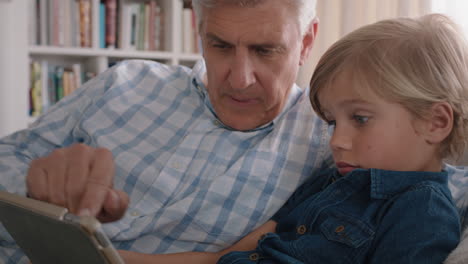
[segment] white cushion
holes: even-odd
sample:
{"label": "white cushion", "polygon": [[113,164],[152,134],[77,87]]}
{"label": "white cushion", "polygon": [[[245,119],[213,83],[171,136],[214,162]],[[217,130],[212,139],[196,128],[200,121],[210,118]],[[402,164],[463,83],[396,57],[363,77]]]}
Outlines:
{"label": "white cushion", "polygon": [[468,264],[468,229],[465,229],[462,234],[461,240],[458,246],[450,253],[448,257],[444,262],[444,264]]}

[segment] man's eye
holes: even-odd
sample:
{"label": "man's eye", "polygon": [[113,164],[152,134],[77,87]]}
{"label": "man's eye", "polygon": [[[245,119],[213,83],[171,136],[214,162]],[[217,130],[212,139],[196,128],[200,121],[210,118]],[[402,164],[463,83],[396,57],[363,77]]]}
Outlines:
{"label": "man's eye", "polygon": [[353,115],[353,119],[359,124],[361,125],[367,123],[369,119],[369,117],[365,116],[357,115]]}
{"label": "man's eye", "polygon": [[272,49],[262,48],[263,47],[259,47],[255,49],[255,52],[260,55],[263,56],[267,56],[272,54],[273,53]]}
{"label": "man's eye", "polygon": [[226,44],[213,44],[213,47],[221,50],[227,50],[230,46]]}

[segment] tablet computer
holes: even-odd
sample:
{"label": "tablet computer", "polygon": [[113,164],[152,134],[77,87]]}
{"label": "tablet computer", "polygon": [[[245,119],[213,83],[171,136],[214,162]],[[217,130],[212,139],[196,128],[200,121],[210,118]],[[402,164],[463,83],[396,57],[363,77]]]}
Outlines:
{"label": "tablet computer", "polygon": [[65,208],[29,198],[3,191],[0,191],[0,221],[11,235],[33,264],[57,263],[78,264],[122,264],[124,263],[120,256],[102,230],[100,222],[93,217],[80,217],[72,214]]}

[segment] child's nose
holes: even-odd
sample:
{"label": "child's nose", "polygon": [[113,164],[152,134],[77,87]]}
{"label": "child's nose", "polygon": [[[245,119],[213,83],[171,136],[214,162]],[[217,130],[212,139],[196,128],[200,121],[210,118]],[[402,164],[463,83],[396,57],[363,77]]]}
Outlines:
{"label": "child's nose", "polygon": [[340,150],[350,150],[352,147],[352,142],[351,138],[350,131],[341,127],[337,125],[336,126],[332,134],[330,141],[330,146],[333,151]]}

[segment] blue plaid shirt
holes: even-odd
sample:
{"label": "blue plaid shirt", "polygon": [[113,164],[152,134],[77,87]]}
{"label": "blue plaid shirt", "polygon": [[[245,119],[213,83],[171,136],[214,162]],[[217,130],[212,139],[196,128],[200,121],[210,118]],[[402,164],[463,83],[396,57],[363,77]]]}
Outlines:
{"label": "blue plaid shirt", "polygon": [[[126,215],[118,222],[103,225],[116,248],[148,253],[163,253],[185,251],[217,251],[233,243],[267,220],[278,210],[297,187],[316,169],[330,166],[327,126],[313,112],[306,93],[296,86],[292,88],[288,101],[283,111],[271,123],[251,131],[243,132],[232,130],[217,119],[202,80],[205,70],[204,61],[198,62],[192,70],[182,66],[172,67],[149,61],[127,61],[119,64],[92,80],[54,106],[28,129],[4,138],[0,141],[0,168],[2,172],[0,189],[25,194],[25,177],[29,162],[33,159],[46,155],[55,149],[80,142],[96,147],[104,147],[112,151],[116,166],[114,186],[129,194],[131,203]],[[0,232],[0,258],[15,263],[24,261],[22,254],[2,228]]]}

